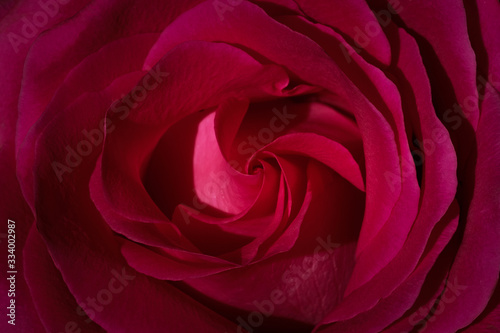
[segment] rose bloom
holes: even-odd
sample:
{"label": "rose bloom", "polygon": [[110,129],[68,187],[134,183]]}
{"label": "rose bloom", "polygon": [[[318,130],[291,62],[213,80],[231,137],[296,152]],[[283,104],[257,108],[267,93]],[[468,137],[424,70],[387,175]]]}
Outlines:
{"label": "rose bloom", "polygon": [[500,332],[500,189],[500,3],[495,0],[386,1],[330,0],[149,0],[5,0],[0,5],[1,124],[0,128],[2,245],[2,332],[167,332],[238,332],[393,333]]}

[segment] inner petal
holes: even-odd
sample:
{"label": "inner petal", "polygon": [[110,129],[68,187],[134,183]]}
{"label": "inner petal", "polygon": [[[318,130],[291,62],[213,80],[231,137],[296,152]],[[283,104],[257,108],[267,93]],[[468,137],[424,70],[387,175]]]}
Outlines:
{"label": "inner petal", "polygon": [[201,121],[198,127],[198,132],[194,143],[193,166],[193,171],[194,191],[201,201],[227,214],[237,214],[250,206],[255,200],[261,185],[262,175],[261,173],[250,175],[243,174],[234,169],[222,155],[217,140],[214,129],[214,122],[215,112],[212,112]]}
{"label": "inner petal", "polygon": [[144,185],[155,202],[166,215],[171,218],[178,205],[182,204],[211,215],[221,217],[238,214],[252,205],[257,197],[262,185],[262,174],[257,172],[251,175],[243,174],[235,170],[231,164],[226,161],[221,152],[215,136],[214,125],[215,110],[206,110],[195,113],[172,126],[163,136],[152,155],[144,175]]}

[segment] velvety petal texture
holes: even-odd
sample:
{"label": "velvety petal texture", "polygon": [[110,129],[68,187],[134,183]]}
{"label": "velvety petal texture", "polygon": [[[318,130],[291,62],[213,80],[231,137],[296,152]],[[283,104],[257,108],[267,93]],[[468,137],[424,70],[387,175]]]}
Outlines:
{"label": "velvety petal texture", "polygon": [[500,4],[494,0],[451,0],[428,2],[405,0],[198,0],[182,1],[94,0],[10,0],[0,3],[0,166],[1,204],[0,248],[9,255],[0,268],[15,275],[15,297],[11,279],[1,279],[3,305],[16,302],[16,317],[1,321],[1,332],[165,332],[310,333],[495,332],[500,329],[500,242],[500,145],[496,137],[500,134]]}

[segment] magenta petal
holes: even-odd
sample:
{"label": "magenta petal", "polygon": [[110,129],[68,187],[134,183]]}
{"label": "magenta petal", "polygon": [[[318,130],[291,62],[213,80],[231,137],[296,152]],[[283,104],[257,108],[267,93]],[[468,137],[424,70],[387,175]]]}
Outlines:
{"label": "magenta petal", "polygon": [[[375,307],[348,320],[338,321],[329,326],[319,326],[315,332],[336,333],[346,332],[353,333],[359,332],[374,333],[382,331],[382,329],[398,319],[402,316],[404,323],[408,323],[408,318],[402,315],[409,309],[422,290],[420,289],[434,264],[441,253],[452,237],[458,225],[458,205],[455,203],[444,218],[435,228],[434,232],[436,239],[432,243],[428,244],[427,253],[422,259],[417,267],[408,277],[404,282],[400,285],[389,295],[381,299]],[[389,332],[400,333],[402,330],[389,330]],[[412,330],[404,326],[401,328]]]}
{"label": "magenta petal", "polygon": [[285,197],[283,177],[275,167],[262,160],[262,170],[259,175],[262,180],[262,186],[256,199],[252,206],[236,215],[216,217],[209,215],[210,211],[202,208],[200,211],[183,205],[179,205],[173,220],[187,237],[195,243],[205,253],[212,253],[232,262],[248,263],[255,258],[259,247],[267,238],[268,234],[272,234],[280,224],[286,223],[283,219],[284,201]]}
{"label": "magenta petal", "polygon": [[364,181],[359,166],[347,149],[338,143],[316,134],[310,133],[295,133],[280,137],[262,149],[279,154],[294,154],[307,156],[315,159],[323,163],[338,173],[345,178],[360,190],[364,191]]}
{"label": "magenta petal", "polygon": [[116,232],[123,235],[134,242],[139,242],[146,245],[159,247],[168,246],[178,246],[187,249],[189,248],[196,251],[196,248],[185,239],[177,227],[166,220],[152,221],[140,221],[128,218],[112,207],[108,202],[99,173],[101,164],[98,160],[96,169],[93,174],[90,181],[90,194],[93,202],[100,213],[110,227]]}
{"label": "magenta petal", "polygon": [[235,100],[231,99],[223,102],[216,111],[214,123],[215,134],[222,154],[228,161],[230,151],[237,134],[239,128],[246,114],[249,104],[249,100]]}
{"label": "magenta petal", "polygon": [[[190,1],[173,4],[163,4],[159,1],[151,1],[146,4],[139,1],[131,1],[126,3],[122,1],[113,0],[92,2],[73,17],[37,39],[27,56],[20,101],[17,140],[18,145],[40,115],[67,74],[71,70],[87,56],[114,40],[146,32],[158,32],[178,15],[194,4]],[[114,24],[115,13],[120,13],[123,24],[118,25]],[[139,15],[148,19],[138,20]]]}
{"label": "magenta petal", "polygon": [[235,265],[216,258],[203,255],[194,256],[187,253],[183,254],[182,252],[171,250],[165,252],[167,253],[158,254],[132,242],[125,242],[121,250],[129,265],[136,270],[146,275],[162,280],[178,281],[192,278],[196,278],[214,274],[236,267]]}
{"label": "magenta petal", "polygon": [[[17,174],[22,186],[24,195],[32,206],[33,199],[33,180],[32,167],[34,159],[34,148],[36,140],[47,124],[55,115],[71,105],[76,100],[87,92],[103,90],[112,84],[122,76],[131,75],[142,68],[142,64],[145,56],[144,52],[157,36],[153,34],[143,34],[118,40],[108,44],[94,53],[86,57],[74,68],[69,72],[64,80],[55,92],[50,102],[37,122],[29,131],[23,141],[17,146],[17,157],[19,165],[17,169]],[[114,61],[115,54],[120,54],[124,61]],[[93,70],[99,66],[105,66],[106,70],[100,71]],[[94,129],[85,129],[90,133],[94,133]],[[96,141],[103,140],[98,135]],[[118,96],[126,92],[122,90]],[[95,133],[88,135],[96,137]],[[136,46],[131,49],[131,45]]]}
{"label": "magenta petal", "polygon": [[198,128],[194,144],[193,155],[193,172],[194,192],[201,201],[222,212],[229,214],[236,214],[248,208],[255,200],[261,186],[260,182],[254,177],[250,177],[234,170],[232,166],[228,164],[221,151],[216,136],[214,129],[214,123],[215,113],[211,113],[200,122]]}
{"label": "magenta petal", "polygon": [[[500,160],[500,144],[496,138],[500,130],[500,95],[495,91],[489,89],[490,93],[484,99],[481,109],[481,116],[477,129],[477,162],[474,172],[475,177],[473,198],[468,213],[463,239],[453,264],[448,280],[460,286],[460,294],[455,302],[447,305],[445,311],[428,324],[428,332],[441,332],[445,330],[453,331],[462,328],[470,323],[483,311],[492,295],[499,278],[500,266],[500,229],[498,225],[500,218],[500,193],[498,185],[500,181],[500,173],[498,167]],[[461,316],[455,316],[458,312]]]}
{"label": "magenta petal", "polygon": [[[277,210],[272,224],[258,237],[256,242],[259,246],[259,256],[258,260],[262,260],[270,256],[290,250],[295,244],[297,240],[301,226],[304,221],[304,217],[310,206],[311,199],[310,186],[305,185],[305,181],[300,179],[302,177],[304,170],[286,159],[281,157],[273,156],[279,164],[283,174],[280,191],[277,201]],[[286,188],[287,195],[285,195],[284,185]],[[287,197],[288,203],[284,202]]]}
{"label": "magenta petal", "polygon": [[[422,45],[424,55],[430,59],[436,56],[439,64],[434,64],[427,69],[427,73],[436,86],[436,93],[441,97],[440,106],[444,109],[450,108],[456,100],[462,106],[470,99],[477,101],[478,93],[476,86],[476,59],[469,38],[467,28],[466,15],[462,1],[454,0],[445,0],[438,3],[417,3],[406,0],[400,0],[402,9],[399,15],[407,27],[423,38],[428,45]],[[464,108],[465,116],[474,128],[478,127],[479,111],[477,103]],[[450,83],[457,99],[452,100],[446,96],[452,96],[452,92],[445,90]],[[441,72],[438,66],[442,66],[445,72]]]}
{"label": "magenta petal", "polygon": [[100,327],[87,317],[81,309],[68,289],[60,273],[55,266],[43,240],[34,226],[33,226],[28,237],[26,245],[24,249],[24,266],[26,278],[31,290],[31,296],[35,302],[35,306],[43,323],[46,330],[50,332],[63,332],[69,329],[74,330],[82,330],[90,332],[106,332]]}
{"label": "magenta petal", "polygon": [[[498,19],[500,12],[500,6],[495,0],[489,0],[487,1],[476,1],[479,18],[475,23],[480,25],[480,37],[484,44],[484,48],[486,53],[487,64],[481,57],[478,61],[478,68],[483,70],[482,74],[487,74],[490,82],[497,91],[500,90],[500,35],[495,32],[500,31],[500,23]],[[486,71],[483,66],[485,66],[488,65],[488,70]],[[476,52],[480,52],[480,50],[475,50]],[[482,55],[478,55],[479,58]]]}
{"label": "magenta petal", "polygon": [[479,333],[487,331],[489,329],[493,329],[500,326],[500,286],[497,285],[497,287],[494,292],[486,309],[473,323],[463,330],[463,333]]}
{"label": "magenta petal", "polygon": [[[363,49],[382,63],[388,66],[391,60],[391,50],[387,38],[384,33],[380,24],[366,1],[360,0],[343,1],[339,0],[334,1],[328,0],[313,1],[299,0],[297,2],[302,10],[309,16],[319,22],[339,30],[348,36],[354,41],[353,46]],[[346,56],[348,51],[339,47],[339,52],[344,52]],[[401,8],[395,8],[394,9],[401,10]]]}
{"label": "magenta petal", "polygon": [[311,102],[304,105],[299,105],[299,110],[295,111],[292,107],[290,113],[304,114],[306,115],[303,120],[292,128],[291,132],[299,132],[314,133],[327,138],[340,144],[346,148],[359,165],[363,178],[365,174],[365,170],[362,139],[359,129],[354,119],[339,111],[327,105],[320,103]]}

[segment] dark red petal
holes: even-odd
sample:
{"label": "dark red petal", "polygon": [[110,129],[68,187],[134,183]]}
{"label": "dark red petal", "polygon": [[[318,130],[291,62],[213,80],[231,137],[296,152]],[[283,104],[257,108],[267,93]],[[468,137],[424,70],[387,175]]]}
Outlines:
{"label": "dark red petal", "polygon": [[69,330],[81,330],[87,332],[106,332],[89,318],[78,305],[74,297],[68,289],[60,273],[55,266],[43,240],[36,229],[34,224],[29,234],[24,251],[24,268],[26,279],[30,288],[31,296],[45,328],[49,332],[65,332]]}

